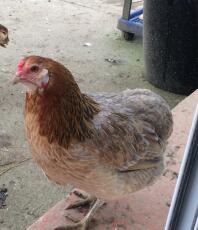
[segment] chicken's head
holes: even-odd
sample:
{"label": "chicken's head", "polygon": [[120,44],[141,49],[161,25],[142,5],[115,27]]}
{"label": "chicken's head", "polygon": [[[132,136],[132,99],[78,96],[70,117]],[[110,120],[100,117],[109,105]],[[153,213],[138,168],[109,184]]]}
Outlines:
{"label": "chicken's head", "polygon": [[8,29],[2,25],[0,23],[0,46],[5,47],[5,45],[7,45],[9,41],[8,33]]}
{"label": "chicken's head", "polygon": [[38,57],[37,59],[31,58],[24,58],[20,60],[18,64],[16,74],[12,82],[13,82],[13,84],[21,83],[28,87],[28,89],[33,91],[39,89],[45,89],[47,86],[49,81],[49,77],[48,70],[49,69],[45,68],[44,63]]}
{"label": "chicken's head", "polygon": [[62,95],[69,92],[80,91],[72,75],[68,69],[67,69],[61,64],[51,59],[43,57],[37,56],[30,56],[25,58],[24,58],[19,61],[17,69],[16,74],[12,82],[14,84],[21,83],[27,86],[28,90],[35,91],[44,92],[42,91],[48,92],[52,94],[60,94]]}

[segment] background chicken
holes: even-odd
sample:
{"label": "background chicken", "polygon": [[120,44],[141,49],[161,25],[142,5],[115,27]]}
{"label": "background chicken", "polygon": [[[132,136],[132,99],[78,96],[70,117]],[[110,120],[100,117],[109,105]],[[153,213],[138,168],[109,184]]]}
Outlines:
{"label": "background chicken", "polygon": [[18,67],[13,83],[21,82],[28,87],[28,91],[26,95],[25,112],[25,123],[27,135],[32,154],[34,159],[43,170],[49,179],[59,184],[64,185],[68,183],[91,194],[84,200],[72,205],[67,208],[73,208],[91,201],[94,202],[88,213],[83,220],[71,226],[61,227],[57,229],[74,229],[78,227],[85,229],[89,220],[98,208],[102,205],[103,201],[117,199],[125,195],[132,193],[149,185],[160,175],[164,167],[163,158],[167,139],[170,135],[172,131],[172,117],[170,109],[166,102],[159,96],[148,90],[141,89],[131,90],[127,90],[120,93],[98,93],[86,95],[81,92],[71,73],[63,65],[50,59],[36,56],[30,56],[20,61]]}
{"label": "background chicken", "polygon": [[4,47],[8,44],[9,40],[8,33],[8,29],[4,26],[0,24],[0,46]]}

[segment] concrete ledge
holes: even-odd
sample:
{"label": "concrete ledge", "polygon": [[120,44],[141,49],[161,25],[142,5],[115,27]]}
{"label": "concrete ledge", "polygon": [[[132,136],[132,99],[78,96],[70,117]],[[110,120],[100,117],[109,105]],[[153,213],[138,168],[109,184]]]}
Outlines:
{"label": "concrete ledge", "polygon": [[[198,90],[192,94],[180,103],[172,110],[174,119],[174,126],[173,133],[169,141],[169,145],[167,151],[167,168],[165,172],[154,185],[143,190],[130,195],[116,202],[110,202],[99,211],[98,214],[90,224],[90,230],[120,230],[118,229],[126,230],[162,230],[165,224],[166,219],[176,180],[182,158],[187,140],[194,112],[196,107],[198,96]],[[58,203],[46,213],[41,218],[28,228],[28,230],[51,230],[60,225],[69,223],[69,219],[65,218],[66,211],[65,209],[72,200],[77,199],[74,195],[70,195]],[[79,212],[75,210],[69,210],[68,213],[78,219],[82,218],[86,210],[82,210]]]}

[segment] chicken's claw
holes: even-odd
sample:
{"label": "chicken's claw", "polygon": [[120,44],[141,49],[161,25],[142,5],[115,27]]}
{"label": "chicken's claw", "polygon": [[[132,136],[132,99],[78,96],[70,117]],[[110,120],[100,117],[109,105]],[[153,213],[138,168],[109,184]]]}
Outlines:
{"label": "chicken's claw", "polygon": [[88,197],[83,200],[76,201],[76,202],[69,205],[66,209],[66,210],[71,209],[72,209],[84,206],[93,204],[96,200],[96,198],[89,196],[91,197]]}
{"label": "chicken's claw", "polygon": [[70,193],[73,193],[80,198],[85,199],[87,199],[90,195],[87,193],[83,191],[83,192],[79,190],[75,189]]}
{"label": "chicken's claw", "polygon": [[[71,224],[69,224],[65,226],[56,227],[54,230],[74,230],[72,229],[79,230],[86,230],[88,226],[90,221],[95,213],[104,203],[104,202],[96,198],[90,196],[86,199],[81,201],[75,203],[72,208],[75,208],[80,206],[89,204],[90,202],[93,203],[93,204],[89,211],[84,218],[77,223]],[[72,220],[74,218],[69,217],[69,219],[71,219]],[[84,202],[84,204],[81,203]],[[71,203],[70,207],[72,205]],[[76,222],[75,219],[74,222]],[[67,208],[68,210],[68,207]],[[71,210],[71,207],[70,208]]]}

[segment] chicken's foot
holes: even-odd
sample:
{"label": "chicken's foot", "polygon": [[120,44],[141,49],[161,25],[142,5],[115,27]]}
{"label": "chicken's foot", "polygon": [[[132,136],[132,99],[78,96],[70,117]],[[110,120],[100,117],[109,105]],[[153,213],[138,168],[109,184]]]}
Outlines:
{"label": "chicken's foot", "polygon": [[80,198],[85,199],[90,196],[89,194],[83,191],[83,192],[77,189],[75,189],[70,193],[73,193]]}
{"label": "chicken's foot", "polygon": [[84,193],[83,193],[75,189],[73,192],[74,194],[84,200],[75,201],[77,202],[74,203],[69,205],[66,209],[66,210],[70,209],[77,208],[88,205],[92,206],[90,205],[93,205],[96,201],[97,199],[95,197],[88,195],[90,194]]}
{"label": "chicken's foot", "polygon": [[[75,230],[73,229],[78,230],[86,230],[88,226],[90,221],[96,212],[104,203],[104,202],[100,200],[95,198],[95,201],[93,205],[90,209],[86,215],[82,220],[77,223],[71,224],[65,226],[61,226],[54,229],[55,230]],[[93,198],[92,201],[93,203]],[[75,207],[76,209],[76,204]]]}

